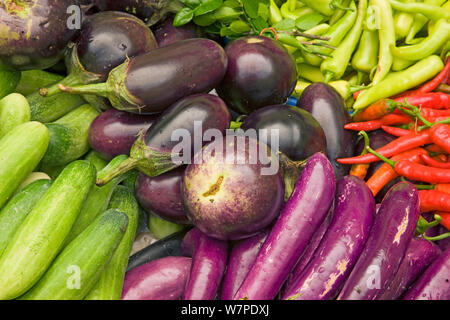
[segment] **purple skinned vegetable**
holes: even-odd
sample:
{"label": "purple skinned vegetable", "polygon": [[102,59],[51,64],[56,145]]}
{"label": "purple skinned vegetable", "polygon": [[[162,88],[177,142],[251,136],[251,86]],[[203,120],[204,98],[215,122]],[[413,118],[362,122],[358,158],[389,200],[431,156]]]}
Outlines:
{"label": "purple skinned vegetable", "polygon": [[[450,249],[450,238],[446,238],[442,240],[440,240],[437,242],[442,251],[447,251],[445,250]],[[446,227],[440,226],[438,233],[438,235],[447,233],[450,231],[445,228]]]}
{"label": "purple skinned vegetable", "polygon": [[404,294],[414,282],[426,269],[430,264],[440,256],[442,252],[439,247],[430,241],[423,238],[416,237],[411,240],[404,258],[394,279],[389,285],[384,293],[380,296],[378,300],[396,300]]}
{"label": "purple skinned vegetable", "polygon": [[420,213],[418,191],[415,186],[408,182],[401,182],[393,187],[387,194],[382,203],[363,251],[353,270],[344,285],[338,297],[338,300],[375,300],[381,296],[394,278],[404,257],[415,230]]}
{"label": "purple skinned vegetable", "polygon": [[335,208],[332,221],[314,256],[301,274],[283,296],[283,300],[330,300],[335,298],[357,261],[369,236],[375,214],[375,200],[370,190],[362,179],[352,176],[347,176],[339,180],[336,193]]}
{"label": "purple skinned vegetable", "polygon": [[232,248],[230,254],[226,273],[223,281],[221,293],[221,300],[232,300],[235,294],[241,285],[244,279],[254,262],[259,252],[269,233],[269,228],[252,237],[235,243]]}
{"label": "purple skinned vegetable", "polygon": [[114,109],[109,109],[98,116],[91,125],[89,132],[89,142],[91,147],[99,153],[107,160],[110,160],[119,155],[129,155],[130,150],[141,130],[146,132],[156,120],[157,116],[148,116],[132,114]]}
{"label": "purple skinned vegetable", "polygon": [[135,268],[126,273],[122,295],[122,300],[176,300],[183,296],[191,267],[192,259],[188,257],[165,257],[145,264]]}
{"label": "purple skinned vegetable", "polygon": [[173,18],[168,18],[161,23],[156,26],[153,30],[155,36],[159,47],[165,47],[176,42],[187,39],[193,38],[197,38],[201,37],[201,33],[199,28],[193,23],[189,23],[180,27],[175,27],[173,24]]}
{"label": "purple skinned vegetable", "polygon": [[307,246],[314,233],[325,219],[332,205],[335,192],[335,176],[330,162],[323,154],[319,153],[310,158],[305,167],[294,191],[271,230],[253,265],[235,296],[234,300],[246,299],[251,300],[270,300],[274,299]]}
{"label": "purple skinned vegetable", "polygon": [[227,242],[218,240],[207,236],[195,227],[187,233],[186,240],[182,244],[182,249],[185,254],[192,255],[192,265],[183,298],[183,300],[214,300],[217,296],[219,287],[226,270],[228,255],[228,246]]}
{"label": "purple skinned vegetable", "polygon": [[450,300],[450,249],[448,249],[442,253],[442,255],[431,264],[414,284],[411,289],[407,292],[403,298],[403,300]]}

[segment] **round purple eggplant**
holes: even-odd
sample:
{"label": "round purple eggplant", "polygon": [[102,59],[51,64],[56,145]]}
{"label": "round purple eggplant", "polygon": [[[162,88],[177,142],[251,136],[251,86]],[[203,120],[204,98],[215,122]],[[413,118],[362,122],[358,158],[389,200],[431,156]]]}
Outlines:
{"label": "round purple eggplant", "polygon": [[147,53],[131,59],[125,62],[111,71],[106,82],[72,87],[60,85],[61,90],[71,93],[99,95],[108,98],[114,108],[134,113],[145,114],[159,114],[180,99],[190,95],[209,92],[217,86],[225,75],[227,64],[227,57],[222,47],[217,43],[208,39],[197,38],[179,41],[169,46],[155,49]]}
{"label": "round purple eggplant", "polygon": [[284,202],[284,186],[282,172],[276,155],[264,144],[255,139],[244,136],[234,136],[230,135],[226,137],[217,137],[200,152],[195,155],[193,161],[187,168],[183,178],[182,191],[187,214],[194,226],[209,236],[222,240],[240,240],[254,235],[272,223],[279,214]]}
{"label": "round purple eggplant", "polygon": [[377,215],[366,244],[360,257],[343,287],[338,297],[338,300],[375,300],[381,296],[394,278],[406,253],[407,249],[414,234],[420,213],[419,198],[418,191],[413,184],[406,182],[402,182],[392,187],[384,199]]}
{"label": "round purple eggplant", "polygon": [[253,111],[266,106],[285,103],[294,90],[297,82],[297,71],[295,61],[286,49],[278,42],[270,38],[261,36],[246,36],[233,41],[225,47],[226,52],[228,59],[228,68],[225,76],[221,84],[217,88],[217,92],[222,99],[226,102],[229,107],[242,114],[249,114]]}
{"label": "round purple eggplant", "polygon": [[130,150],[141,130],[145,132],[150,128],[152,124],[156,121],[157,117],[132,114],[114,109],[109,109],[98,116],[91,125],[89,132],[89,141],[92,148],[102,155],[106,160],[110,160],[119,155],[129,155]]}
{"label": "round purple eggplant", "polygon": [[133,169],[138,168],[143,173],[150,177],[154,177],[174,169],[184,164],[189,163],[196,152],[209,141],[202,141],[206,132],[213,132],[223,135],[230,124],[231,118],[230,112],[225,104],[219,97],[209,94],[197,94],[179,100],[163,113],[144,135],[139,136],[131,149],[130,156],[122,165],[113,169],[97,181],[97,185],[103,185],[112,179]]}
{"label": "round purple eggplant", "polygon": [[352,132],[344,129],[344,126],[351,121],[351,120],[344,101],[337,91],[325,83],[314,83],[306,88],[298,101],[297,106],[311,113],[314,118],[318,121],[325,132],[327,143],[327,155],[335,169],[336,179],[339,179],[349,174],[350,167],[341,164],[337,162],[337,158],[344,158],[354,156],[354,136]]}
{"label": "round purple eggplant", "polygon": [[179,27],[173,26],[173,18],[169,18],[164,21],[156,26],[153,31],[157,41],[159,47],[165,47],[179,41],[187,39],[196,38],[200,38],[201,34],[200,30],[194,23],[189,23],[183,26]]}
{"label": "round purple eggplant", "polygon": [[67,25],[72,13],[68,13],[68,8],[72,5],[78,5],[78,1],[70,0],[30,0],[28,1],[2,1],[0,5],[0,48],[0,68],[5,69],[23,70],[40,69],[46,69],[56,64],[63,57],[64,51],[69,42],[73,39],[77,32],[75,28],[69,29]]}
{"label": "round purple eggplant", "polygon": [[416,237],[411,240],[404,258],[394,279],[390,284],[379,300],[396,300],[402,296],[419,276],[425,271],[428,266],[442,254],[442,252],[439,247],[430,241],[423,238]]}
{"label": "round purple eggplant", "polygon": [[375,214],[375,200],[370,190],[362,179],[352,176],[347,176],[339,180],[337,187],[333,220],[312,259],[299,277],[295,280],[290,288],[284,295],[283,300],[329,300],[335,298],[359,257],[369,236]]}
{"label": "round purple eggplant", "polygon": [[185,168],[184,166],[155,177],[149,177],[141,173],[137,176],[135,191],[135,196],[139,203],[146,212],[151,212],[162,218],[175,223],[184,224],[191,224],[185,213],[182,194],[181,191],[183,174],[184,175]]}
{"label": "round purple eggplant", "polygon": [[442,253],[442,255],[431,264],[414,284],[410,290],[406,294],[403,298],[403,300],[450,300],[450,248]]}
{"label": "round purple eggplant", "polygon": [[66,67],[69,74],[62,80],[48,88],[42,88],[39,92],[44,96],[50,96],[59,92],[59,85],[72,86],[106,81],[110,71],[128,59],[145,53],[158,47],[156,39],[151,30],[139,19],[132,15],[121,12],[108,12],[96,13],[84,20],[80,35],[77,39],[75,44],[71,49],[71,53],[66,56]]}

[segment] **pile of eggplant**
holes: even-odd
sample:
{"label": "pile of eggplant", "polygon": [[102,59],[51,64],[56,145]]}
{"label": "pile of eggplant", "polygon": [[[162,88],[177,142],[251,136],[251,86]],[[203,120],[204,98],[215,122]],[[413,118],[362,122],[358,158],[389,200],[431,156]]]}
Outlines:
{"label": "pile of eggplant", "polygon": [[[37,250],[18,243],[31,229],[53,237],[52,247],[39,256],[39,276],[29,273],[30,283],[20,285],[20,267],[16,266],[17,276],[0,276],[0,284],[14,283],[18,292],[0,292],[0,298],[43,299],[206,300],[345,300],[450,299],[450,251],[448,241],[432,242],[416,233],[420,212],[418,191],[412,183],[398,180],[375,198],[362,179],[349,175],[350,168],[337,163],[337,159],[354,156],[361,147],[353,134],[343,128],[351,121],[345,102],[336,90],[324,83],[314,83],[304,90],[296,105],[287,105],[288,99],[294,92],[298,76],[295,60],[285,47],[272,38],[259,35],[245,36],[224,45],[192,24],[174,28],[172,14],[180,9],[176,1],[155,0],[137,1],[111,1],[36,0],[27,2],[5,1],[0,5],[0,64],[6,80],[0,82],[7,99],[24,97],[30,113],[23,121],[34,131],[39,123],[46,131],[46,144],[34,165],[28,164],[26,171],[42,174],[29,179],[9,177],[7,188],[0,188],[0,231],[10,208],[27,194],[17,192],[37,181],[47,181],[33,203],[38,207],[43,194],[51,210],[51,195],[57,199],[55,185],[66,192],[59,200],[59,211],[70,193],[62,183],[74,184],[84,174],[87,181],[77,205],[56,236],[39,225],[34,210],[23,221],[24,227],[16,223],[17,233],[0,234],[0,270],[6,270],[19,254],[13,250],[20,248],[24,256]],[[85,265],[90,274],[76,295],[64,288],[62,272],[67,265]],[[75,3],[81,7],[81,30],[67,30],[67,7]],[[0,163],[7,141],[14,142],[12,134],[6,134],[7,140],[0,139]],[[379,136],[371,138],[371,143],[384,143],[393,137]],[[102,263],[101,268],[88,263],[93,254]],[[114,263],[118,266],[114,272],[107,267]],[[132,254],[132,242],[140,248]],[[140,234],[152,234],[149,241]]]}

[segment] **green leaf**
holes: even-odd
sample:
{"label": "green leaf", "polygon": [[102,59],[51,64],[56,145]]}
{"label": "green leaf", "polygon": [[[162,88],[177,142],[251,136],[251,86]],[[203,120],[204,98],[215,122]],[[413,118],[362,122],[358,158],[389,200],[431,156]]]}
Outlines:
{"label": "green leaf", "polygon": [[205,27],[210,25],[216,22],[216,18],[215,18],[213,13],[210,13],[202,15],[199,16],[195,16],[193,19],[194,23],[198,25],[198,26]]}
{"label": "green leaf", "polygon": [[233,22],[232,22],[229,27],[230,30],[237,34],[240,34],[248,32],[252,29],[251,28],[248,24],[241,20],[237,20]]}
{"label": "green leaf", "polygon": [[183,3],[188,7],[192,9],[195,9],[197,7],[201,4],[201,1],[199,0],[184,0]]}
{"label": "green leaf", "polygon": [[244,4],[244,9],[246,13],[251,19],[255,19],[258,18],[258,14],[259,2],[258,0],[242,0],[243,6]]}
{"label": "green leaf", "polygon": [[223,22],[231,22],[237,19],[241,16],[241,12],[229,7],[223,7],[223,6],[217,10],[213,13],[215,19],[219,20]]}
{"label": "green leaf", "polygon": [[211,12],[221,7],[223,3],[223,0],[203,0],[202,2],[194,11],[195,16],[197,16]]}
{"label": "green leaf", "polygon": [[255,31],[255,32],[259,34],[262,30],[269,27],[269,26],[268,22],[263,19],[264,18],[258,17],[255,19],[251,19],[250,22],[252,26]]}
{"label": "green leaf", "polygon": [[239,8],[241,7],[241,3],[240,5],[239,1],[235,0],[226,0],[223,2],[223,6],[225,7],[234,8]]}
{"label": "green leaf", "polygon": [[194,16],[194,14],[193,10],[187,7],[181,9],[176,15],[174,19],[173,25],[176,27],[182,26],[190,22]]}
{"label": "green leaf", "polygon": [[305,15],[300,17],[295,21],[297,28],[304,31],[312,28],[316,26],[321,23],[324,19],[324,16],[319,13],[310,13],[312,14]]}
{"label": "green leaf", "polygon": [[264,19],[264,20],[268,21],[270,17],[270,13],[269,6],[264,4],[260,2],[259,4],[258,11],[258,15]]}
{"label": "green leaf", "polygon": [[277,30],[282,30],[284,31],[296,29],[296,21],[292,19],[288,18],[280,21],[274,25],[272,26]]}

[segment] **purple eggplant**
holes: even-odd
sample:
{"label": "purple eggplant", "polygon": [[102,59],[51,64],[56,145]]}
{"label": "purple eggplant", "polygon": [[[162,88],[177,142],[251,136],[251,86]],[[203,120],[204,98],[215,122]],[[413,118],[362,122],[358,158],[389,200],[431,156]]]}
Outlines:
{"label": "purple eggplant", "polygon": [[442,253],[443,254],[429,266],[406,294],[403,298],[403,300],[450,300],[450,248]]}
{"label": "purple eggplant", "polygon": [[183,296],[192,263],[192,259],[188,257],[165,257],[142,265],[126,273],[122,295],[122,300],[176,300]]}
{"label": "purple eggplant", "polygon": [[284,294],[283,300],[329,300],[335,298],[359,257],[369,236],[375,214],[375,200],[370,190],[362,179],[352,176],[346,176],[338,181],[333,220],[312,259],[298,278],[294,280],[292,286]]}
{"label": "purple eggplant", "polygon": [[259,252],[269,233],[269,229],[266,229],[250,238],[235,243],[232,248],[230,254],[226,273],[223,281],[221,293],[221,300],[232,300],[254,262]]}
{"label": "purple eggplant", "polygon": [[410,182],[401,182],[393,187],[387,194],[382,203],[366,244],[362,253],[352,272],[345,283],[338,297],[339,300],[375,300],[381,296],[394,278],[404,257],[415,230],[420,213],[418,191]]}
{"label": "purple eggplant", "polygon": [[[438,244],[442,251],[447,251],[445,250],[450,249],[450,238],[446,238],[442,240],[440,240],[439,239]],[[449,232],[450,231],[445,228],[446,227],[440,226],[438,233],[440,236],[440,234],[444,234]]]}
{"label": "purple eggplant", "polygon": [[428,266],[442,254],[442,252],[439,247],[430,241],[423,238],[416,237],[411,240],[404,258],[393,281],[389,285],[384,293],[380,297],[378,300],[396,300],[402,296],[419,276],[425,271]]}
{"label": "purple eggplant", "polygon": [[187,215],[195,226],[209,236],[222,240],[240,240],[254,235],[271,224],[277,217],[284,203],[284,186],[282,173],[275,151],[270,150],[266,145],[253,138],[246,136],[229,136],[225,137],[217,137],[215,141],[209,144],[200,152],[196,153],[192,162],[187,168],[183,177],[182,192]]}
{"label": "purple eggplant", "polygon": [[319,153],[310,158],[304,169],[293,193],[271,230],[253,265],[235,296],[234,300],[244,299],[255,300],[270,300],[274,299],[307,246],[309,241],[317,229],[324,221],[332,205],[335,192],[335,176],[330,162],[323,154]]}
{"label": "purple eggplant", "polygon": [[200,30],[194,23],[189,23],[183,26],[179,27],[173,26],[173,18],[169,18],[164,21],[155,27],[153,31],[157,41],[159,47],[165,47],[179,41],[187,39],[196,38],[200,38],[201,34]]}
{"label": "purple eggplant", "polygon": [[[223,134],[230,125],[231,117],[230,113],[226,105],[219,97],[208,94],[197,94],[179,100],[163,113],[145,134],[138,137],[131,150],[129,158],[118,167],[111,171],[102,178],[97,181],[97,185],[103,185],[115,177],[135,168],[137,168],[143,173],[150,177],[157,176],[183,165],[183,159],[187,163],[202,146],[203,141],[203,137],[206,131],[213,129]],[[175,150],[173,149],[181,144],[186,147],[181,150]],[[178,132],[181,136],[174,139],[173,135]],[[174,161],[173,156],[180,156],[179,161]],[[200,142],[196,141],[200,138]]]}
{"label": "purple eggplant", "polygon": [[217,297],[218,290],[226,269],[228,254],[228,246],[227,242],[214,239],[207,236],[196,228],[188,232],[182,244],[184,252],[192,254],[192,265],[183,298],[183,300],[213,300]]}
{"label": "purple eggplant", "polygon": [[46,69],[56,64],[63,57],[65,49],[68,44],[75,36],[77,32],[76,28],[70,29],[66,26],[72,14],[68,12],[68,8],[72,5],[77,5],[79,1],[69,0],[29,0],[27,1],[1,1],[0,6],[0,28],[2,31],[0,34],[0,68],[5,69],[25,70],[38,69]]}
{"label": "purple eggplant", "polygon": [[106,97],[116,109],[122,110],[134,113],[147,114],[161,113],[178,100],[193,94],[209,92],[217,86],[225,75],[227,64],[227,57],[222,47],[217,43],[208,39],[197,38],[180,41],[166,47],[158,48],[137,57],[128,60],[111,71],[106,82],[72,87],[60,85],[60,89],[69,93],[92,94]]}
{"label": "purple eggplant", "polygon": [[183,174],[184,176],[185,167],[181,167],[156,177],[149,177],[141,173],[137,177],[135,189],[135,196],[139,203],[146,212],[151,212],[162,218],[175,223],[184,224],[191,224],[186,214],[184,209],[182,191],[181,193]]}
{"label": "purple eggplant", "polygon": [[110,109],[99,115],[92,123],[89,132],[89,141],[92,148],[102,155],[105,159],[110,160],[119,155],[129,155],[132,146],[141,130],[146,132],[156,120],[157,116],[148,116],[132,114],[114,109]]}
{"label": "purple eggplant", "polygon": [[225,48],[228,59],[228,68],[225,77],[217,89],[217,93],[227,104],[231,108],[240,113],[247,114],[260,108],[271,105],[281,104],[285,103],[294,90],[297,82],[297,71],[295,61],[283,45],[276,41],[270,38],[261,36],[246,36],[233,41],[229,44]]}
{"label": "purple eggplant", "polygon": [[327,155],[334,167],[337,180],[349,174],[350,166],[343,165],[337,162],[337,158],[344,158],[354,156],[354,136],[352,132],[344,129],[344,126],[351,121],[351,120],[344,101],[337,91],[325,83],[314,83],[306,88],[298,101],[297,106],[311,113],[314,118],[319,122],[325,132],[327,143]]}
{"label": "purple eggplant", "polygon": [[158,47],[157,41],[151,30],[145,25],[143,21],[130,14],[119,12],[101,12],[90,16],[84,20],[80,34],[70,52],[66,58],[66,67],[68,71],[66,78],[48,88],[41,88],[40,93],[44,96],[50,96],[59,92],[59,85],[64,85],[75,86],[85,84],[103,82],[107,79],[109,72],[129,58],[141,55]]}

